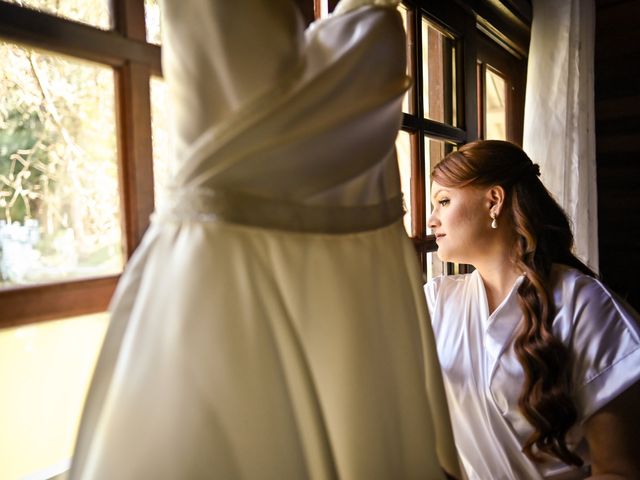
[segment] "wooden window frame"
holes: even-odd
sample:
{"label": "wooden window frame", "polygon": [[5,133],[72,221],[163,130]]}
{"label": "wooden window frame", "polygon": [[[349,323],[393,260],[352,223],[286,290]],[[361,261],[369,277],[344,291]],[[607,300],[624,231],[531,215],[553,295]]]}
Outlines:
{"label": "wooden window frame", "polygon": [[[427,234],[426,215],[429,199],[425,198],[426,182],[430,181],[430,172],[425,171],[425,138],[457,146],[480,138],[482,94],[477,65],[479,60],[496,67],[518,85],[517,93],[510,89],[510,103],[513,107],[508,116],[508,139],[521,144],[524,106],[524,83],[532,12],[530,3],[525,0],[499,0],[475,2],[462,0],[401,0],[408,10],[409,63],[414,81],[414,92],[410,100],[413,104],[412,114],[404,113],[401,129],[412,135],[412,174],[411,183],[412,239],[426,273],[427,254],[437,250],[434,236]],[[457,106],[455,126],[424,118],[423,107],[422,77],[423,73],[421,27],[422,17],[433,23],[454,37],[456,54],[455,65],[456,75],[455,86]],[[448,264],[446,268],[447,273],[462,272],[468,269]],[[512,62],[506,61],[500,50],[504,50],[513,55]]]}
{"label": "wooden window frame", "polygon": [[478,37],[477,73],[478,85],[478,138],[484,138],[485,134],[484,115],[485,99],[486,95],[484,78],[487,68],[492,70],[505,80],[506,93],[505,98],[507,107],[506,112],[506,139],[522,146],[523,132],[526,71],[526,58],[514,50],[501,47],[496,41],[481,33]]}
{"label": "wooden window frame", "polygon": [[[149,80],[151,75],[162,75],[160,47],[147,42],[143,0],[111,0],[113,29],[108,31],[39,11],[0,1],[0,39],[59,54],[102,64],[113,68],[115,83],[119,184],[124,253],[127,260],[136,248],[148,226],[154,203]],[[0,329],[37,322],[106,311],[120,275],[26,286],[7,287],[0,290]]]}
{"label": "wooden window frame", "polygon": [[[412,157],[412,237],[425,267],[426,253],[436,251],[435,237],[427,235],[425,190],[429,175],[424,166],[425,137],[460,145],[478,138],[478,83],[476,74],[478,35],[488,36],[498,44],[526,56],[530,33],[531,7],[527,0],[402,0],[408,8],[410,21],[409,32],[416,40],[407,55],[415,80],[413,113],[403,115],[401,128],[410,134]],[[0,39],[64,55],[99,63],[113,68],[115,77],[118,160],[121,207],[121,220],[125,258],[129,258],[139,243],[148,225],[154,204],[153,157],[151,134],[150,76],[162,76],[160,47],[146,41],[144,0],[111,0],[113,29],[108,31],[46,13],[33,10],[0,0]],[[0,290],[0,328],[106,311],[120,275],[37,285],[9,287]],[[456,37],[456,95],[458,100],[456,126],[423,118],[421,47],[420,31],[422,15]],[[306,17],[312,11],[317,19],[325,10],[332,11],[337,0],[307,0]]]}

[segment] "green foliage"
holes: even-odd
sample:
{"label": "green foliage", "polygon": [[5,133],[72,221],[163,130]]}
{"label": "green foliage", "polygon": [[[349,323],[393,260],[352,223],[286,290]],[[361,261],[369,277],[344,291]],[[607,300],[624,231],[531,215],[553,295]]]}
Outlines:
{"label": "green foliage", "polygon": [[50,176],[49,159],[46,146],[54,144],[58,141],[57,135],[52,131],[47,131],[41,119],[41,112],[35,111],[28,112],[16,105],[2,121],[3,127],[0,131],[0,192],[4,193],[3,197],[4,201],[4,218],[9,222],[17,221],[23,223],[26,218],[38,217],[38,208],[41,202],[43,185],[47,185],[52,191],[55,183]]}
{"label": "green foliage", "polygon": [[48,275],[72,275],[101,261],[111,269],[119,269],[121,249],[115,120],[114,77],[110,68],[0,42],[0,123],[0,220],[24,225],[26,220],[34,219],[39,227],[39,240],[35,247],[37,263],[27,274],[43,278]]}

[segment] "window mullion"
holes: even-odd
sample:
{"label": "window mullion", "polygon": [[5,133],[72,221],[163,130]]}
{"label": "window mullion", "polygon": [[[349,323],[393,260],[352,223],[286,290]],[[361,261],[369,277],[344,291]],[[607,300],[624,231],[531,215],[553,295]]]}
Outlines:
{"label": "window mullion", "polygon": [[[152,73],[147,65],[128,60],[117,72],[116,88],[119,149],[119,159],[124,243],[127,257],[131,255],[139,243],[149,224],[149,217],[154,208],[153,155],[151,136],[150,74]],[[115,29],[128,39],[146,42],[146,30],[143,0],[112,0],[112,4]]]}
{"label": "window mullion", "polygon": [[117,72],[116,88],[119,148],[119,168],[124,239],[127,258],[131,255],[139,243],[149,224],[149,218],[154,209],[153,156],[151,133],[150,92],[149,80],[150,76],[149,68],[144,65],[129,62]]}

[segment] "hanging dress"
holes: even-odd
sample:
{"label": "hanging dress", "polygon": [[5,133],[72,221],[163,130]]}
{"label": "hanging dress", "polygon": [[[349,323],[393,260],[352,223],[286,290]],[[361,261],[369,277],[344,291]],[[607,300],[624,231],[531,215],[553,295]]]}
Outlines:
{"label": "hanging dress", "polygon": [[393,1],[343,1],[331,16],[305,29],[295,4],[289,0],[165,0],[163,4],[163,70],[172,101],[175,153],[180,162],[168,206],[155,213],[150,226],[122,276],[111,305],[111,322],[87,399],[70,474],[71,479],[395,479],[439,479],[457,468],[443,386],[414,250],[403,229],[401,192],[394,145],[401,118],[401,99],[406,88],[404,31]]}

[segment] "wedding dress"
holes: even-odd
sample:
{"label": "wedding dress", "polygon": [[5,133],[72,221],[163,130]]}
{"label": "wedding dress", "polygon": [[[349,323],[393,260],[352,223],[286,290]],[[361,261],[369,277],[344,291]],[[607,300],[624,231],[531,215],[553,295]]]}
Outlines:
{"label": "wedding dress", "polygon": [[446,403],[415,252],[402,226],[402,202],[394,144],[401,118],[401,99],[406,88],[404,31],[393,1],[342,1],[332,15],[305,28],[295,4],[289,0],[167,0],[161,3],[163,18],[163,70],[172,100],[175,154],[181,162],[168,206],[157,213],[121,279],[111,304],[111,322],[85,406],[70,476],[75,479],[381,479],[443,479],[442,469],[458,471]]}

